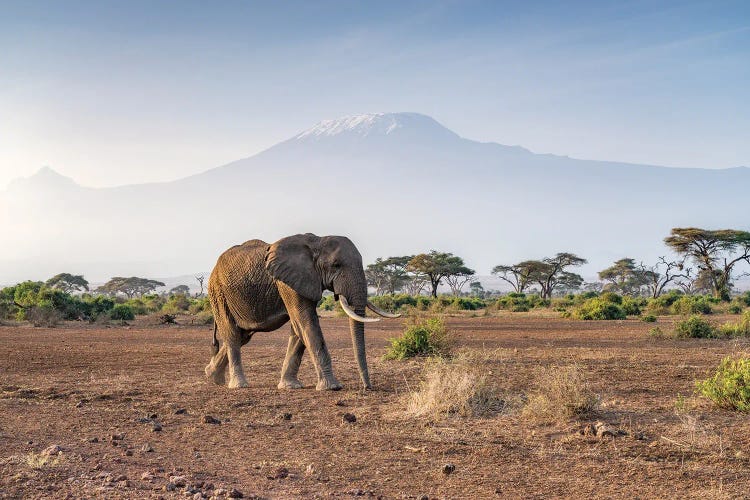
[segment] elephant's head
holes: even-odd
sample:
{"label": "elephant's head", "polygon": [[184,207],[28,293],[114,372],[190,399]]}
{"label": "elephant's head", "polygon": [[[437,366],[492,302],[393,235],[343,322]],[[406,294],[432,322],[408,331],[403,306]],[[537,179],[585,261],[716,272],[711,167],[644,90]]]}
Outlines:
{"label": "elephant's head", "polygon": [[353,345],[357,359],[360,375],[365,388],[371,388],[366,360],[364,336],[364,322],[379,321],[377,319],[363,317],[367,307],[383,317],[399,317],[382,311],[367,301],[367,282],[365,277],[361,255],[355,246],[348,238],[341,236],[331,236],[319,237],[309,233],[286,237],[269,246],[266,255],[266,268],[270,274],[316,304],[321,299],[323,290],[331,290],[350,319],[350,327]]}

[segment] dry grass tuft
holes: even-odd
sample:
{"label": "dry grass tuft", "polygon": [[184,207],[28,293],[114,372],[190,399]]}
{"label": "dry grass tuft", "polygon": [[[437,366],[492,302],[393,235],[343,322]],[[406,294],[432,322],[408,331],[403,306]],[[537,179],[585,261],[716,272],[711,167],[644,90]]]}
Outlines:
{"label": "dry grass tuft", "polygon": [[490,383],[489,368],[474,356],[461,354],[451,359],[432,358],[427,360],[423,372],[423,380],[417,390],[408,394],[406,398],[407,414],[417,417],[439,417],[449,415],[472,416],[483,416],[501,412],[509,406],[507,400],[502,398],[498,389]]}
{"label": "dry grass tuft", "polygon": [[576,364],[558,367],[551,367],[541,372],[535,381],[534,388],[529,395],[527,403],[522,412],[522,416],[544,422],[554,422],[587,415],[592,412],[599,406],[600,397],[592,392],[583,372]]}

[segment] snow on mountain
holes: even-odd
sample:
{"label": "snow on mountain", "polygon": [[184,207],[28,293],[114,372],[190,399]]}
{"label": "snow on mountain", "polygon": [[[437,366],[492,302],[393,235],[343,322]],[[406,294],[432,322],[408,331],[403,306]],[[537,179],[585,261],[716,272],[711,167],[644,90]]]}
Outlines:
{"label": "snow on mountain", "polygon": [[318,139],[340,135],[350,135],[364,137],[378,135],[388,135],[406,131],[418,131],[424,135],[449,136],[458,138],[458,135],[446,128],[430,117],[419,113],[372,113],[348,116],[330,120],[324,120],[294,137],[295,140],[310,139]]}

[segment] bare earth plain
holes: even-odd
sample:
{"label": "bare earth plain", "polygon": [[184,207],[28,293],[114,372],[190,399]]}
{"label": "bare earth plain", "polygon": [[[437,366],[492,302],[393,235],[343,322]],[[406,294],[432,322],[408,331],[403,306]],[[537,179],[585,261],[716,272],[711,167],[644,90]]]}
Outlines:
{"label": "bare earth plain", "polygon": [[[382,361],[388,339],[402,332],[401,320],[382,321],[366,327],[373,391],[360,391],[345,318],[322,318],[322,325],[334,362],[335,373],[346,389],[336,392],[317,392],[310,355],[305,356],[300,375],[306,389],[282,392],[276,388],[290,327],[255,336],[242,352],[250,388],[231,390],[207,383],[202,370],[209,357],[210,326],[148,326],[139,322],[110,328],[69,322],[55,329],[0,326],[0,498],[140,498],[206,496],[235,489],[247,498],[373,497],[390,498],[596,497],[619,498],[734,498],[750,496],[750,421],[746,415],[716,408],[694,394],[694,379],[707,377],[723,356],[747,351],[749,344],[733,340],[677,340],[649,338],[650,325],[636,320],[600,322],[509,314],[497,317],[450,317],[446,325],[457,335],[459,348],[487,352],[492,378],[507,394],[521,396],[530,390],[541,369],[577,363],[603,402],[594,416],[542,425],[512,409],[490,417],[450,416],[436,421],[406,417],[403,395],[419,385],[423,361]],[[601,438],[580,434],[584,426],[600,419],[627,434]],[[184,476],[185,485],[169,491],[170,477]],[[44,450],[56,444],[62,452],[47,457]],[[658,318],[661,329],[670,329],[670,318]],[[356,416],[355,423],[343,420],[345,412]],[[442,471],[447,463],[456,467],[449,475]],[[208,414],[221,423],[203,422]]]}

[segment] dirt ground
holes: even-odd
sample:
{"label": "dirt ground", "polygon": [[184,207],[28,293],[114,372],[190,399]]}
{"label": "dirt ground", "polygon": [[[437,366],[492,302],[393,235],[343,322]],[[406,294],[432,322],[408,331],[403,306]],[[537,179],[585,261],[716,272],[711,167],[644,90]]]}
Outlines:
{"label": "dirt ground", "polygon": [[[733,498],[750,496],[750,420],[745,415],[717,409],[693,394],[694,379],[705,377],[725,355],[748,350],[748,344],[730,340],[658,340],[647,335],[653,325],[636,321],[589,322],[508,314],[502,317],[463,317],[446,319],[460,347],[490,353],[492,377],[506,392],[522,396],[545,367],[578,363],[602,399],[601,410],[585,419],[538,425],[514,410],[490,417],[447,417],[436,422],[405,417],[403,395],[419,385],[423,361],[382,361],[387,339],[401,333],[402,320],[389,320],[367,326],[368,352],[374,391],[360,392],[346,319],[325,318],[321,321],[334,361],[334,371],[346,389],[336,392],[316,392],[313,365],[306,354],[300,377],[307,388],[294,391],[276,390],[289,328],[255,336],[242,353],[250,388],[235,390],[208,384],[202,373],[209,356],[210,327],[134,325],[108,328],[70,323],[54,329],[0,326],[0,498],[103,498],[208,497],[224,491],[249,498],[371,497],[394,498],[588,497],[629,498],[680,497]],[[600,419],[628,434],[600,439],[578,433],[584,425]],[[658,325],[668,330],[670,319],[660,317]],[[345,412],[356,416],[355,423],[343,420]],[[456,467],[449,475],[442,470],[448,463]],[[205,416],[215,417],[221,423],[205,423]]]}

